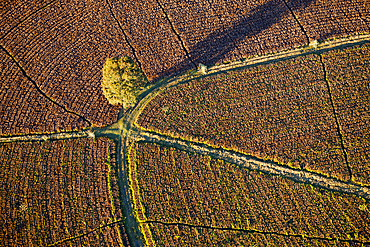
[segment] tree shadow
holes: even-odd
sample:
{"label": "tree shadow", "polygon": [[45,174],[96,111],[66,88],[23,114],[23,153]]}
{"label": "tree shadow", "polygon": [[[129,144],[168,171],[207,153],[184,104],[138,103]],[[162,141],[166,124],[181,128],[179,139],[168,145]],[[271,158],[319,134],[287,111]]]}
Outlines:
{"label": "tree shadow", "polygon": [[[233,23],[231,27],[227,27],[223,26],[211,32],[211,33],[188,48],[190,60],[193,62],[193,66],[199,63],[207,65],[211,65],[237,59],[239,59],[247,53],[251,56],[266,51],[262,48],[272,44],[265,44],[259,40],[258,35],[279,23],[283,18],[285,16],[289,15],[294,18],[284,2],[280,0],[270,0],[265,3],[256,7],[250,11],[248,16],[242,17]],[[180,63],[166,70],[172,75],[174,75],[191,68],[191,63],[189,63],[189,57]],[[248,40],[252,40],[255,44],[251,44],[248,51],[238,52],[237,46]],[[308,7],[313,2],[317,0],[307,0],[300,3],[300,7],[295,10]],[[303,43],[297,45],[302,45],[308,42],[305,36]],[[271,35],[279,35],[279,33],[271,32]],[[293,43],[294,40],[290,40],[286,43]],[[278,48],[280,44],[274,44]],[[241,13],[235,13],[236,16]],[[254,47],[258,47],[258,49],[254,49]],[[184,37],[181,33],[180,36]],[[292,39],[296,38],[292,36]]]}

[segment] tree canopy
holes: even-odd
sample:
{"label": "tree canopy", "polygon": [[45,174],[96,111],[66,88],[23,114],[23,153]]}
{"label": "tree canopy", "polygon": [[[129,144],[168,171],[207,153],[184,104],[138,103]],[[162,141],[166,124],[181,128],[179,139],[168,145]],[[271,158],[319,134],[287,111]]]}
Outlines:
{"label": "tree canopy", "polygon": [[103,73],[102,88],[104,96],[106,97],[110,104],[120,104],[124,107],[134,106],[138,100],[138,97],[141,90],[143,90],[147,82],[146,78],[142,71],[130,57],[125,56],[121,58],[115,57],[107,59],[103,67]]}

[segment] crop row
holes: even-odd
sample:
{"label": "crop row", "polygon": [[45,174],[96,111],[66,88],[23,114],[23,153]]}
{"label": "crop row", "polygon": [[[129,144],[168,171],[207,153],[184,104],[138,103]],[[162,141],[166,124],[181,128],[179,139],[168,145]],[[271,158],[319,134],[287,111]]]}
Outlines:
{"label": "crop row", "polygon": [[[369,221],[369,203],[362,199],[355,196],[337,193],[294,182],[281,177],[267,175],[239,167],[223,161],[204,156],[189,153],[151,143],[135,143],[131,148],[129,157],[130,165],[129,172],[132,183],[136,216],[140,222],[155,221],[167,223],[177,223],[218,228],[228,228],[266,232],[289,235],[302,235],[319,238],[328,238],[350,240],[369,241],[370,236]],[[154,230],[150,229],[149,234]]]}
{"label": "crop row", "polygon": [[303,26],[308,36],[312,39],[321,41],[327,39],[350,35],[365,33],[370,33],[370,21],[368,17],[370,14],[370,5],[368,1],[360,0],[351,1],[351,0],[338,1],[332,0],[326,1],[328,0],[301,0],[297,1],[288,0],[287,3],[297,17],[299,21]]}
{"label": "crop row", "polygon": [[189,59],[186,57],[186,53],[183,49],[180,42],[173,31],[169,22],[166,18],[165,14],[155,0],[138,1],[128,2],[112,0],[113,11],[120,22],[131,44],[137,52],[137,56],[143,67],[145,73],[150,81],[166,75],[167,76],[176,72],[187,70],[192,66]]}
{"label": "crop row", "polygon": [[138,125],[145,129],[188,140],[202,142],[215,147],[221,147],[277,162],[297,168],[301,168],[322,173],[345,180],[349,179],[349,173],[345,160],[330,100],[330,95],[325,81],[321,63],[319,58],[316,54],[275,63],[209,77],[193,81],[168,90],[155,98],[144,108],[137,121]]}
{"label": "crop row", "polygon": [[364,45],[346,49],[333,51],[323,54],[323,60],[326,67],[328,83],[330,84],[333,101],[338,116],[338,120],[343,138],[343,143],[348,155],[348,161],[353,174],[353,180],[363,184],[370,185],[370,170],[369,166],[370,162],[370,61],[370,44],[364,44]]}
{"label": "crop row", "polygon": [[24,77],[21,72],[12,60],[2,51],[0,55],[2,63],[0,74],[0,78],[3,78],[0,88],[0,97],[1,101],[0,108],[0,135],[21,134],[26,134],[44,132],[55,132],[65,130],[70,131],[74,129],[80,129],[89,125],[83,119],[67,112],[47,99],[38,92],[33,84]]}
{"label": "crop row", "polygon": [[122,37],[122,33],[116,22],[111,16],[109,9],[104,3],[80,1],[57,1],[48,7],[37,13],[17,27],[0,42],[15,58],[21,65],[32,79],[39,85],[40,89],[53,99],[68,109],[81,115],[88,119],[97,127],[115,122],[120,107],[110,105],[102,93],[101,86],[102,74],[101,70],[105,61],[108,57],[128,55],[132,56],[130,48]]}
{"label": "crop row", "polygon": [[[44,0],[38,0],[26,2],[22,0],[4,0],[0,2],[0,20],[1,18],[0,38],[4,35],[17,25],[22,20],[28,17],[32,13],[41,7],[46,4]],[[53,0],[49,0],[49,2],[51,1]]]}
{"label": "crop row", "polygon": [[[12,143],[1,144],[0,148],[1,166],[0,172],[2,177],[0,193],[0,211],[2,226],[0,233],[1,246],[43,246],[90,232],[100,226],[122,219],[117,181],[115,174],[115,146],[112,140],[98,138],[94,141],[89,139],[80,139],[46,142]],[[122,240],[117,226],[112,226],[112,230],[102,232],[102,241],[107,241],[107,245],[117,242],[127,242],[127,238],[122,230]]]}
{"label": "crop row", "polygon": [[151,230],[151,241],[157,246],[277,246],[275,247],[284,246],[318,246],[316,247],[323,246],[361,246],[361,244],[350,242],[341,242],[337,240],[312,239],[304,238],[297,236],[289,236],[272,234],[256,233],[251,233],[235,230],[225,230],[211,229],[200,227],[196,227],[177,225],[166,225],[155,223],[147,224]]}
{"label": "crop row", "polygon": [[182,38],[190,53],[192,60],[198,63],[213,64],[254,55],[275,52],[294,47],[304,44],[306,41],[303,33],[286,6],[283,1],[275,1],[263,0],[244,3],[237,1],[219,1],[215,3],[210,3],[199,0],[193,1],[190,5],[189,1],[181,0],[172,1],[164,0],[163,4],[174,26]]}

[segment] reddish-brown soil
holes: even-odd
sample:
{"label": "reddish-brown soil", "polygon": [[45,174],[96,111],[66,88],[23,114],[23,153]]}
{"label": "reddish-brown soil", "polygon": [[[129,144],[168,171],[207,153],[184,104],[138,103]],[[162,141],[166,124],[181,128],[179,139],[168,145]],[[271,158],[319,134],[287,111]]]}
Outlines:
{"label": "reddish-brown soil", "polygon": [[282,0],[241,1],[235,0],[229,1],[223,0],[208,2],[210,1],[196,0],[191,2],[184,0],[160,0],[176,30],[182,39],[195,63],[213,64],[254,55],[275,52],[305,44],[307,40],[300,27]]}
{"label": "reddish-brown soil", "polygon": [[103,95],[101,90],[102,66],[108,57],[128,55],[132,57],[131,49],[126,42],[118,25],[111,15],[108,6],[103,2],[68,1],[62,0],[54,3],[18,26],[4,38],[0,42],[15,58],[29,75],[47,95],[70,110],[79,114],[91,121],[94,125],[99,126],[110,124],[116,121],[120,106],[111,106]]}
{"label": "reddish-brown soil", "polygon": [[[2,246],[46,246],[66,239],[73,238],[94,231],[96,228],[122,219],[117,181],[115,174],[115,146],[112,140],[100,139],[81,139],[47,142],[10,143],[0,145],[1,167],[0,171],[2,179],[0,189],[0,219],[1,225],[0,238]],[[112,230],[106,231],[102,228],[103,239],[110,242],[105,244],[111,247],[113,243],[127,243],[126,234],[122,232],[122,242],[115,225]]]}
{"label": "reddish-brown soil", "polygon": [[223,0],[207,2],[201,0],[191,1],[147,0],[143,2],[128,2],[113,0],[97,2],[70,0],[50,1],[6,1],[1,3],[0,17],[2,24],[0,31],[0,44],[11,53],[29,75],[48,96],[68,109],[88,119],[96,126],[108,125],[116,121],[120,106],[109,105],[102,93],[100,86],[102,74],[101,69],[104,62],[108,57],[128,55],[135,58],[151,81],[167,76],[177,74],[191,68],[198,63],[213,64],[255,55],[281,51],[309,43],[306,34],[312,39],[322,39],[369,32],[369,8],[368,3],[359,1],[338,3],[312,0],[295,2],[289,1],[287,6],[283,0],[262,0],[258,2],[229,1]]}
{"label": "reddish-brown soil", "polygon": [[0,37],[2,37],[13,28],[19,24],[19,23],[39,10],[39,9],[56,0],[2,0],[0,3],[0,18],[1,22],[0,33]]}
{"label": "reddish-brown soil", "polygon": [[[304,28],[308,36],[313,40],[315,39],[321,41],[327,39],[350,35],[365,33],[370,33],[370,19],[368,18],[370,15],[370,2],[366,0],[343,0],[339,1],[333,0],[315,0],[311,1],[303,0],[286,0],[288,5],[296,15],[298,20]],[[308,5],[307,2],[311,2]]]}
{"label": "reddish-brown soil", "polygon": [[193,67],[181,45],[180,41],[171,28],[170,22],[166,18],[165,14],[155,0],[137,1],[129,1],[109,0],[112,2],[113,10],[122,26],[130,42],[136,51],[136,55],[142,66],[149,80],[154,80],[164,76],[168,76],[180,71],[185,71]]}
{"label": "reddish-brown soil", "polygon": [[55,132],[62,131],[70,131],[76,129],[80,129],[88,126],[88,123],[78,116],[74,114],[69,113],[49,100],[37,91],[37,88],[23,75],[21,71],[11,59],[11,58],[2,51],[0,51],[1,66],[0,75],[2,79],[2,83],[0,83],[0,135],[6,135]]}
{"label": "reddish-brown soil", "polygon": [[313,55],[307,57],[303,57],[235,72],[213,76],[183,84],[167,91],[153,99],[142,112],[137,121],[138,125],[146,129],[185,139],[203,142],[215,147],[221,147],[252,155],[262,159],[270,160],[297,168],[303,168],[322,173],[345,180],[350,179],[341,144],[326,82],[319,56]]}
{"label": "reddish-brown soil", "polygon": [[[264,233],[272,233],[290,236],[303,235],[314,238],[321,238],[329,240],[338,239],[344,241],[354,240],[368,243],[370,239],[369,217],[370,219],[369,202],[355,196],[337,193],[294,182],[281,177],[272,176],[238,167],[238,166],[206,156],[196,155],[150,143],[135,143],[132,147],[129,157],[135,207],[138,220],[144,222],[156,222],[168,224],[178,224],[235,230],[241,230]],[[158,230],[165,228],[159,224],[151,226],[159,228],[150,230],[155,236],[156,241],[166,241],[168,234],[158,237]],[[174,230],[172,238],[179,234]]]}
{"label": "reddish-brown soil", "polygon": [[348,155],[348,161],[353,174],[353,180],[363,184],[370,185],[370,88],[370,44],[364,45],[340,51],[337,50],[323,54],[323,60],[326,66],[328,81],[331,87],[331,91],[335,108],[338,116],[338,120],[343,138],[344,147]]}

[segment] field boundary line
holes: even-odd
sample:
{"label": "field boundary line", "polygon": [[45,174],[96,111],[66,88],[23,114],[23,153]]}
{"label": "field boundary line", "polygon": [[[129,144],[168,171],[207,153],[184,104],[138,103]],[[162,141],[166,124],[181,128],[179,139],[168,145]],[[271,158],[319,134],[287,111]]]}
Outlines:
{"label": "field boundary line", "polygon": [[15,58],[4,46],[0,44],[0,49],[4,51],[13,61],[15,64],[20,70],[23,75],[35,88],[41,95],[53,104],[61,108],[66,112],[77,116],[83,120],[83,121],[87,122],[89,126],[92,126],[92,123],[87,119],[83,116],[79,114],[68,109],[60,103],[53,99],[40,89],[39,85],[28,75],[26,71],[19,63]]}
{"label": "field boundary line", "polygon": [[117,221],[116,221],[102,225],[99,226],[85,233],[80,234],[72,237],[60,240],[46,246],[55,246],[62,243],[77,239],[85,236],[97,231],[106,227],[114,225],[123,221],[122,219]]}
{"label": "field boundary line", "polygon": [[337,128],[337,130],[339,137],[343,153],[349,174],[350,178],[349,180],[352,180],[352,170],[349,163],[348,158],[348,154],[346,149],[344,145],[343,136],[343,135],[341,132],[341,126],[338,119],[338,115],[334,104],[332,93],[329,81],[327,77],[327,71],[325,63],[324,63],[322,54],[319,54],[319,59],[322,65],[322,67],[324,75],[324,80],[326,84],[330,100],[335,121]]}
{"label": "field boundary line", "polygon": [[202,143],[197,143],[167,136],[164,136],[153,132],[131,129],[129,133],[131,140],[137,142],[141,141],[146,142],[155,143],[176,148],[180,150],[210,156],[214,158],[226,161],[247,169],[258,171],[268,174],[284,177],[291,180],[302,183],[310,184],[314,186],[329,190],[343,193],[352,194],[370,200],[370,187],[357,185],[351,182],[344,182],[330,177],[305,170],[296,169],[281,165],[271,161],[265,161],[252,156],[239,153],[221,148],[215,148]]}
{"label": "field boundary line", "polygon": [[83,131],[67,132],[62,132],[50,134],[34,134],[30,135],[10,136],[0,137],[0,143],[15,142],[39,141],[56,140],[70,139],[81,138],[95,138],[95,134],[90,130],[81,130]]}
{"label": "field boundary line", "polygon": [[119,21],[116,17],[113,11],[113,9],[110,1],[108,0],[106,0],[106,4],[107,4],[111,15],[118,25],[122,32],[125,40],[127,44],[128,44],[132,51],[132,53],[141,70],[143,71],[143,69],[141,63],[136,54],[136,51],[129,41],[127,35],[124,30],[121,23]]}
{"label": "field boundary line", "polygon": [[290,12],[293,17],[297,23],[301,30],[304,34],[307,40],[307,45],[309,45],[310,41],[310,39],[306,31],[303,26],[299,21],[298,18],[293,11],[291,7],[290,8],[286,0],[282,0],[287,8]]}
{"label": "field boundary line", "polygon": [[252,229],[248,230],[246,229],[227,227],[217,227],[213,226],[197,225],[190,224],[177,222],[165,222],[153,220],[147,220],[149,221],[139,222],[142,224],[159,224],[171,226],[175,226],[177,225],[196,228],[202,228],[215,230],[228,231],[235,231],[249,233],[256,233],[266,235],[274,235],[290,237],[298,237],[302,238],[323,240],[332,241],[349,242],[353,242],[363,244],[369,244],[370,242],[364,242],[357,240],[350,240],[334,238],[326,237],[310,236],[303,234],[287,234],[276,232],[266,232],[258,230]]}
{"label": "field boundary line", "polygon": [[31,13],[26,17],[19,22],[14,26],[9,29],[1,38],[0,36],[0,40],[2,40],[13,31],[13,30],[26,21],[34,15],[44,9],[56,2],[60,1],[58,0],[53,0],[46,4],[44,5],[38,9]]}
{"label": "field boundary line", "polygon": [[196,69],[197,66],[192,60],[188,50],[187,50],[185,45],[180,35],[176,30],[173,23],[171,21],[168,14],[159,0],[155,0],[164,14],[166,18],[170,25],[171,29],[175,35],[178,39],[178,42],[179,40],[181,46],[190,62],[191,62]]}

